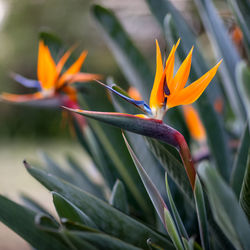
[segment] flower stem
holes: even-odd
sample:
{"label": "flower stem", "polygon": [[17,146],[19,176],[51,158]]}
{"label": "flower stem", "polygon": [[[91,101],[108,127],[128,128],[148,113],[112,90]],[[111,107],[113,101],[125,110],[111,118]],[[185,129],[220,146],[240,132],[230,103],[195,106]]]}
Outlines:
{"label": "flower stem", "polygon": [[185,139],[183,135],[177,131],[175,131],[175,137],[178,144],[177,147],[176,147],[180,155],[184,165],[186,171],[192,188],[194,191],[195,179],[196,175],[196,171],[194,167],[194,163],[188,146]]}

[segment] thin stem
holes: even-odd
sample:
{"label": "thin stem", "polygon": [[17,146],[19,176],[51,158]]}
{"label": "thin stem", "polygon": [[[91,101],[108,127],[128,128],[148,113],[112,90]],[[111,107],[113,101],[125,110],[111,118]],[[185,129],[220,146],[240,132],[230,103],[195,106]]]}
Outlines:
{"label": "thin stem", "polygon": [[196,171],[194,167],[194,163],[188,146],[185,139],[183,135],[177,131],[176,130],[175,136],[178,143],[177,149],[180,155],[184,165],[186,171],[192,188],[194,191],[195,179],[196,175]]}

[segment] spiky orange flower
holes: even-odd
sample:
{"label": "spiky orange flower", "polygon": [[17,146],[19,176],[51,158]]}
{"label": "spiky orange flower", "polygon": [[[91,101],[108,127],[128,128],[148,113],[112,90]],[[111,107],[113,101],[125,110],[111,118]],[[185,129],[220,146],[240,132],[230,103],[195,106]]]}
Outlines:
{"label": "spiky orange flower", "polygon": [[150,107],[154,116],[161,120],[167,109],[180,105],[190,104],[197,100],[206,88],[213,78],[216,73],[219,66],[222,60],[206,73],[193,83],[186,87],[185,86],[188,80],[189,74],[190,73],[193,47],[191,49],[188,55],[179,68],[176,74],[174,76],[174,71],[175,53],[180,41],[180,38],[177,43],[173,47],[171,51],[164,67],[162,60],[160,49],[157,40],[156,43],[156,71],[154,83],[150,98]]}
{"label": "spiky orange flower", "polygon": [[37,76],[38,80],[34,80],[28,79],[22,76],[17,74],[13,74],[13,78],[18,82],[27,87],[37,88],[38,91],[32,94],[23,95],[19,95],[4,93],[1,96],[2,99],[13,102],[26,102],[36,100],[51,98],[57,97],[59,93],[64,92],[69,100],[76,101],[76,91],[70,84],[74,82],[84,82],[100,78],[100,75],[94,74],[84,73],[80,72],[81,67],[87,55],[87,51],[83,51],[77,60],[62,74],[63,67],[69,58],[74,48],[69,49],[61,58],[56,64],[54,60],[47,45],[45,45],[43,40],[40,40],[39,43],[38,57],[37,68]]}
{"label": "spiky orange flower", "polygon": [[166,61],[166,63],[164,66],[162,61],[161,52],[157,40],[156,41],[156,72],[153,87],[151,92],[149,106],[143,101],[137,100],[130,98],[115,90],[115,89],[100,82],[99,83],[129,102],[135,105],[148,115],[147,116],[140,114],[136,116],[143,117],[149,117],[161,120],[163,119],[164,115],[168,109],[180,105],[185,105],[190,104],[197,100],[201,95],[204,91],[215,75],[220,64],[222,60],[218,63],[204,75],[194,82],[185,87],[189,77],[191,66],[193,47],[191,49],[189,53],[179,68],[176,74],[174,74],[175,53],[180,42],[180,38],[177,43],[173,47]]}

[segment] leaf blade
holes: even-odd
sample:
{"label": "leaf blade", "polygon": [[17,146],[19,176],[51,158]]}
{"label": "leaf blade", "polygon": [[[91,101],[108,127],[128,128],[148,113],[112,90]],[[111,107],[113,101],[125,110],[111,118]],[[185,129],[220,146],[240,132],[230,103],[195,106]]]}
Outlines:
{"label": "leaf blade", "polygon": [[236,198],[233,192],[226,184],[216,171],[216,170],[211,168],[209,165],[204,163],[199,166],[198,172],[206,188],[209,200],[212,207],[212,212],[216,222],[220,227],[226,236],[235,247],[240,249],[243,248],[249,249],[250,245],[250,241],[249,237],[250,233],[250,228],[247,219]]}
{"label": "leaf blade", "polygon": [[63,249],[68,249],[68,246],[58,239],[47,233],[40,230],[36,227],[34,222],[35,218],[35,212],[19,205],[16,203],[0,195],[0,221],[1,221],[28,242],[34,247],[38,249],[45,249],[43,250],[50,249],[56,250]]}
{"label": "leaf blade", "polygon": [[[42,170],[36,169],[30,166],[26,162],[26,168],[29,173],[40,182],[48,189],[58,192],[88,215],[97,226],[102,230],[109,234],[124,240],[129,243],[133,244],[136,246],[146,247],[146,239],[151,238],[153,242],[155,242],[160,245],[168,246],[170,250],[174,248],[172,244],[167,236],[164,237],[146,226],[122,213],[110,206],[106,203],[91,195],[79,189],[68,183],[67,183],[52,175],[48,175],[47,173]],[[123,234],[126,232],[130,232],[133,231],[137,232],[137,235],[131,234]]]}
{"label": "leaf blade", "polygon": [[243,182],[245,172],[246,172],[247,161],[250,143],[250,135],[248,125],[247,123],[246,126],[241,138],[239,147],[235,157],[231,176],[231,186],[233,189],[235,193],[237,198],[239,198]]}
{"label": "leaf blade", "polygon": [[113,187],[109,202],[109,203],[117,209],[125,213],[125,214],[129,214],[129,209],[128,204],[127,197],[124,185],[123,184],[120,180],[117,180],[115,183],[114,187]]}
{"label": "leaf blade", "polygon": [[208,237],[208,229],[207,216],[205,203],[203,191],[200,181],[198,176],[196,176],[195,188],[194,193],[196,208],[199,226],[200,235],[201,239],[202,247],[204,249],[210,249]]}

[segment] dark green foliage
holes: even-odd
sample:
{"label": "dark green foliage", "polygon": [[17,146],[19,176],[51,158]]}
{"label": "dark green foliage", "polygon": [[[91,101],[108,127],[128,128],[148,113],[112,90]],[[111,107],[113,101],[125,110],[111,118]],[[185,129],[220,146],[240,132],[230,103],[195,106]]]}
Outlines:
{"label": "dark green foliage", "polygon": [[[25,195],[21,197],[29,209],[0,195],[0,220],[37,249],[135,249],[183,249],[187,250],[202,249],[250,249],[250,175],[249,142],[250,94],[249,81],[250,77],[249,62],[244,62],[234,46],[212,2],[207,0],[195,0],[205,29],[210,33],[212,43],[217,46],[218,53],[213,58],[223,58],[225,66],[222,70],[227,79],[216,77],[197,102],[197,108],[206,132],[206,140],[201,142],[192,138],[180,108],[169,110],[163,122],[156,119],[131,115],[142,112],[130,104],[111,93],[97,83],[75,86],[79,93],[79,105],[84,111],[69,109],[89,118],[84,126],[80,127],[75,113],[72,115],[75,134],[89,160],[81,162],[71,155],[66,155],[67,168],[63,168],[46,153],[42,153],[44,168],[36,168],[24,162],[27,172],[51,192],[53,203],[58,216],[54,218],[41,204]],[[136,86],[145,101],[148,101],[153,83],[153,73],[144,56],[136,46],[113,11],[95,4],[92,8],[92,15],[99,26],[109,47],[128,82],[127,86]],[[189,83],[194,81],[209,70],[205,56],[197,44],[201,42],[181,13],[167,0],[147,0],[146,2],[160,24],[169,46],[181,37],[181,43],[176,53],[182,62],[190,48],[195,45]],[[249,52],[248,2],[244,0],[237,1],[229,0],[234,11],[244,36],[245,49]],[[176,129],[182,133],[188,143],[184,150],[189,151],[199,159],[208,159],[208,163],[197,161],[194,167],[195,184],[191,187],[187,174],[187,165],[181,150],[184,138]],[[67,47],[53,34],[44,32],[39,35],[50,48],[55,59],[60,57]],[[215,103],[218,99],[222,101],[225,110],[232,113],[230,117],[221,111],[215,110]],[[89,166],[95,168],[101,181],[97,182],[88,173]],[[117,84],[112,88],[128,97],[128,93]],[[112,85],[117,81],[110,78],[105,82]],[[187,160],[191,167],[192,160],[190,156]],[[245,129],[241,135],[245,123]]]}

